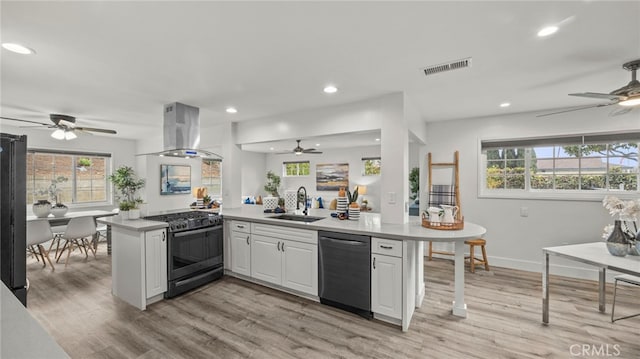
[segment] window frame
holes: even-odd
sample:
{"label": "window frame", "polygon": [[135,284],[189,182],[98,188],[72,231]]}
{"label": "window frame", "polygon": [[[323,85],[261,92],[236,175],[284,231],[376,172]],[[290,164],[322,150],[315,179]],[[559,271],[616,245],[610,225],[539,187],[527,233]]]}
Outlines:
{"label": "window frame", "polygon": [[[533,137],[489,138],[478,138],[477,145],[477,169],[478,179],[477,184],[478,198],[515,199],[555,200],[572,201],[601,201],[605,196],[612,195],[625,200],[636,199],[640,193],[640,132],[632,131],[607,132],[572,134]],[[637,143],[639,154],[636,172],[638,184],[635,191],[623,191],[612,189],[590,190],[579,189],[575,190],[537,189],[530,189],[530,173],[531,157],[527,154],[533,147],[545,145],[552,146],[560,146],[569,141],[574,142],[579,139],[583,144],[594,143],[604,143],[616,141]],[[483,150],[483,143],[501,143],[517,145],[526,150],[525,161],[525,189],[488,189],[486,173],[487,157]],[[605,175],[610,174],[608,163]],[[582,157],[577,157],[581,162]],[[580,166],[579,171],[584,170]]]}
{"label": "window frame", "polygon": [[[203,187],[207,187],[207,193],[211,198],[212,200],[217,199],[221,199],[222,197],[223,190],[222,173],[222,160],[220,159],[204,158],[203,157],[201,166],[206,162],[219,162],[219,180],[220,192],[216,194],[212,193],[209,193],[210,186],[204,184],[205,177],[203,175],[202,166],[200,171],[201,180],[201,184]],[[211,176],[211,180],[212,179],[217,177]]]}
{"label": "window frame", "polygon": [[[112,153],[106,153],[83,151],[74,151],[55,149],[31,148],[27,148],[27,154],[40,154],[58,156],[73,156],[73,160],[76,165],[79,158],[88,157],[103,157],[105,164],[105,201],[99,201],[75,202],[77,199],[77,178],[75,170],[72,176],[69,180],[71,183],[71,189],[72,197],[71,202],[62,202],[70,208],[83,208],[105,206],[110,206],[114,204],[114,201],[112,187],[108,178],[112,173],[113,165]],[[30,180],[30,175],[28,172],[26,176],[28,181]]]}
{"label": "window frame", "polygon": [[[303,177],[307,177],[311,176],[311,165],[309,160],[300,160],[298,161],[283,161],[282,164],[282,176],[285,177],[298,178]],[[297,164],[297,170],[298,174],[294,175],[288,175],[287,172],[286,168],[288,164]],[[300,174],[301,172],[301,164],[307,164],[308,166],[308,174]]]}

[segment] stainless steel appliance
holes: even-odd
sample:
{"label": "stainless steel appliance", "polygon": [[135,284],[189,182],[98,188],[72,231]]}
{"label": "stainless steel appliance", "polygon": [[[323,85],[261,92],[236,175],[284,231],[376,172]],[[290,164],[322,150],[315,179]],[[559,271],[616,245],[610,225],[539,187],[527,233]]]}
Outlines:
{"label": "stainless steel appliance", "polygon": [[174,297],[187,291],[220,278],[223,274],[223,220],[221,215],[204,212],[193,211],[146,217],[145,219],[165,222],[169,223],[168,232],[168,291],[164,294],[166,298]]}
{"label": "stainless steel appliance", "polygon": [[371,250],[370,237],[366,236],[324,231],[318,231],[319,277],[319,295],[321,303],[329,305],[355,313],[367,318],[372,318],[371,305],[371,277],[370,266]]}
{"label": "stainless steel appliance", "polygon": [[5,284],[26,307],[26,286],[26,163],[27,137],[1,133],[0,138],[1,142],[0,153],[0,199],[1,203],[0,210],[0,277]]}

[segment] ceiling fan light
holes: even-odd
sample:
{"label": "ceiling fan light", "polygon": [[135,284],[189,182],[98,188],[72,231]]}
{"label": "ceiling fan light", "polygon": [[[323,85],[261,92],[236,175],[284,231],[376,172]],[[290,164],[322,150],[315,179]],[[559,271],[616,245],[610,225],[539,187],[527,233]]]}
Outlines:
{"label": "ceiling fan light", "polygon": [[77,138],[77,136],[74,131],[65,131],[64,134],[64,139],[67,140],[72,140],[76,138]]}
{"label": "ceiling fan light", "polygon": [[65,131],[61,129],[56,129],[51,135],[52,138],[59,140],[64,140],[65,138]]}
{"label": "ceiling fan light", "polygon": [[619,102],[618,104],[622,106],[630,107],[633,106],[640,105],[640,96],[635,96],[637,97],[630,98]]}

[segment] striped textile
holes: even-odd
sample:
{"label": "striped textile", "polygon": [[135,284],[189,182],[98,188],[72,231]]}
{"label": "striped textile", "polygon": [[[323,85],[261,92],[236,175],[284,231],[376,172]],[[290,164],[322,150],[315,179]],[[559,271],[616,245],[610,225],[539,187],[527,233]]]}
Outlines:
{"label": "striped textile", "polygon": [[454,186],[450,185],[431,185],[429,196],[429,200],[428,207],[446,205],[456,206],[456,201],[454,189]]}

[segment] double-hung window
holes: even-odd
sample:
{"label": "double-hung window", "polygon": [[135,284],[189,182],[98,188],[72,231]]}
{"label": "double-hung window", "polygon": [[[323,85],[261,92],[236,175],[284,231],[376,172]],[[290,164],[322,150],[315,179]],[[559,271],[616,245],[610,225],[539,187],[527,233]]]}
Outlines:
{"label": "double-hung window", "polygon": [[221,181],[221,160],[213,159],[203,159],[202,166],[201,174],[202,178],[202,186],[207,188],[207,192],[210,197],[215,198],[222,198]]}
{"label": "double-hung window", "polygon": [[107,182],[107,178],[111,171],[111,155],[103,153],[78,152],[51,150],[29,149],[27,153],[27,203],[33,203],[40,199],[44,199],[65,204],[95,204],[108,203],[110,196],[110,187]]}
{"label": "double-hung window", "polygon": [[285,177],[304,176],[309,176],[310,172],[310,161],[290,161],[288,162],[283,162],[283,172]]}
{"label": "double-hung window", "polygon": [[482,180],[480,191],[482,195],[515,196],[530,194],[532,198],[546,196],[564,198],[570,197],[581,198],[613,192],[620,194],[638,192],[638,145],[640,141],[640,132],[627,132],[625,133],[592,134],[565,136],[549,138],[539,138],[504,140],[481,140],[481,157],[480,176]]}

